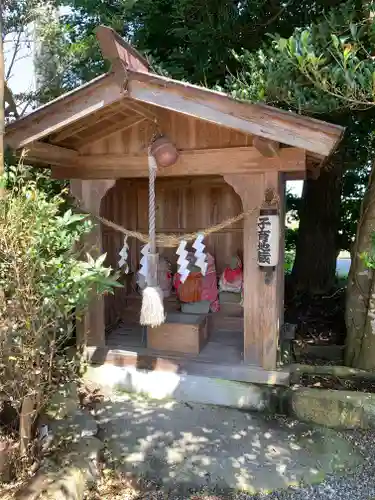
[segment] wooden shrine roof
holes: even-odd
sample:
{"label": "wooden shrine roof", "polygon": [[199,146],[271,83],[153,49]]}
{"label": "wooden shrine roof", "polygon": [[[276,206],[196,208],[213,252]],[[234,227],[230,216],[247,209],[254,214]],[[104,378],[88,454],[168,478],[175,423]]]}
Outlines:
{"label": "wooden shrine roof", "polygon": [[305,150],[311,161],[319,163],[333,152],[345,131],[342,127],[261,104],[253,104],[233,99],[225,94],[158,75],[149,71],[148,62],[109,28],[99,27],[97,33],[103,56],[112,62],[111,71],[54,100],[7,126],[4,142],[15,149],[27,147],[30,161],[44,164],[61,166],[69,164],[86,146],[118,132],[129,130],[144,121],[157,123],[160,110],[164,110],[207,122],[265,141],[268,149],[274,144]]}

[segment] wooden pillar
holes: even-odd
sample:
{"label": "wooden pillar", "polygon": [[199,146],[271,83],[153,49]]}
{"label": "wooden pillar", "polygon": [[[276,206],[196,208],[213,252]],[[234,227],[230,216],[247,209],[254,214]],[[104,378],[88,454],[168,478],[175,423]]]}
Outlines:
{"label": "wooden pillar", "polygon": [[[260,270],[257,264],[257,219],[259,212],[258,208],[263,204],[266,189],[272,188],[279,194],[282,181],[279,172],[267,172],[257,174],[241,175],[228,175],[224,177],[227,183],[231,185],[241,198],[244,211],[255,209],[253,213],[246,217],[244,221],[243,243],[244,287],[244,360],[250,364],[254,364],[268,370],[276,369],[276,365],[281,311],[280,304],[282,297],[281,271],[276,271],[270,284],[265,283],[265,273]],[[278,266],[283,266],[283,260]]]}
{"label": "wooden pillar", "polygon": [[286,178],[285,173],[280,173],[279,182],[279,188],[278,195],[279,193],[280,232],[279,263],[278,270],[278,282],[279,288],[278,292],[279,308],[279,314],[280,330],[284,323],[284,303],[285,281],[285,230],[286,204]]}
{"label": "wooden pillar", "polygon": [[[103,296],[98,296],[94,295],[91,301],[87,313],[79,325],[77,323],[77,337],[88,346],[105,347],[105,305]],[[71,180],[70,186],[72,195],[79,199],[82,207],[95,214],[100,215],[101,202],[107,191],[115,185],[116,180]],[[95,257],[99,256],[102,252],[102,232],[100,224],[96,223],[93,229],[85,238],[84,245],[85,251],[89,252]]]}

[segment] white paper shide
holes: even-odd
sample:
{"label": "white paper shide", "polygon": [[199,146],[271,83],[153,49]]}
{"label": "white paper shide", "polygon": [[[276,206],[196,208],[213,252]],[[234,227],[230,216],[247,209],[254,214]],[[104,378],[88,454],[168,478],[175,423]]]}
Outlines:
{"label": "white paper shide", "polygon": [[128,261],[127,263],[128,258],[128,254],[129,248],[127,241],[127,236],[125,236],[124,239],[124,243],[122,248],[119,253],[120,259],[118,262],[119,267],[123,269],[126,274],[128,274],[129,270]]}
{"label": "white paper shide", "polygon": [[189,260],[187,259],[188,253],[186,249],[187,242],[184,240],[182,240],[176,252],[176,253],[179,257],[177,261],[178,269],[179,270],[177,270],[180,275],[180,279],[183,284],[189,276],[190,272],[188,268],[189,264]]}
{"label": "white paper shide", "polygon": [[200,268],[202,275],[205,276],[207,271],[207,267],[208,265],[206,259],[205,246],[203,243],[204,236],[203,234],[199,234],[196,239],[193,245],[192,245],[195,250],[195,254],[194,255],[196,260],[195,265]]}
{"label": "white paper shide", "polygon": [[138,273],[146,279],[147,279],[148,273],[148,256],[150,252],[150,246],[151,245],[147,244],[142,247],[141,252],[142,258],[141,256],[140,263],[140,267]]}

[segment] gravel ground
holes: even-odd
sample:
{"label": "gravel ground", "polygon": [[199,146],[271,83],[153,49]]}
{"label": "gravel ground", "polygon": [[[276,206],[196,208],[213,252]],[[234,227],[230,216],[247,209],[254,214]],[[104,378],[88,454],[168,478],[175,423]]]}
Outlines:
{"label": "gravel ground", "polygon": [[244,494],[238,494],[233,497],[233,500],[336,500],[375,500],[375,431],[346,431],[341,434],[357,446],[358,446],[366,460],[363,466],[356,472],[345,476],[330,476],[322,483],[313,486],[309,486],[296,489],[290,489],[268,495],[258,496],[251,496]]}

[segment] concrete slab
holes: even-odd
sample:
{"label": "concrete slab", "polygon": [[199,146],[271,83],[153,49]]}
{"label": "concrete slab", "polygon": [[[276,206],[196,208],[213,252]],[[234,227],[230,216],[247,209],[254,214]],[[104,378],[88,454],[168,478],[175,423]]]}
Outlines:
{"label": "concrete slab", "polygon": [[108,364],[96,367],[90,365],[84,379],[121,393],[125,392],[144,395],[150,398],[159,400],[172,399],[182,402],[190,402],[224,406],[243,409],[263,411],[270,408],[271,391],[267,388],[252,384],[201,376],[159,371],[140,370],[134,367],[118,367]]}
{"label": "concrete slab", "polygon": [[99,406],[97,418],[108,448],[119,461],[118,469],[136,476],[150,479],[168,489],[206,488],[220,491],[239,490],[251,493],[273,491],[301,483],[313,483],[322,481],[326,474],[339,471],[347,472],[361,463],[362,457],[350,444],[333,430],[314,427],[288,420],[282,421],[268,419],[263,416],[231,409],[173,402],[157,402],[134,396],[112,396]]}

